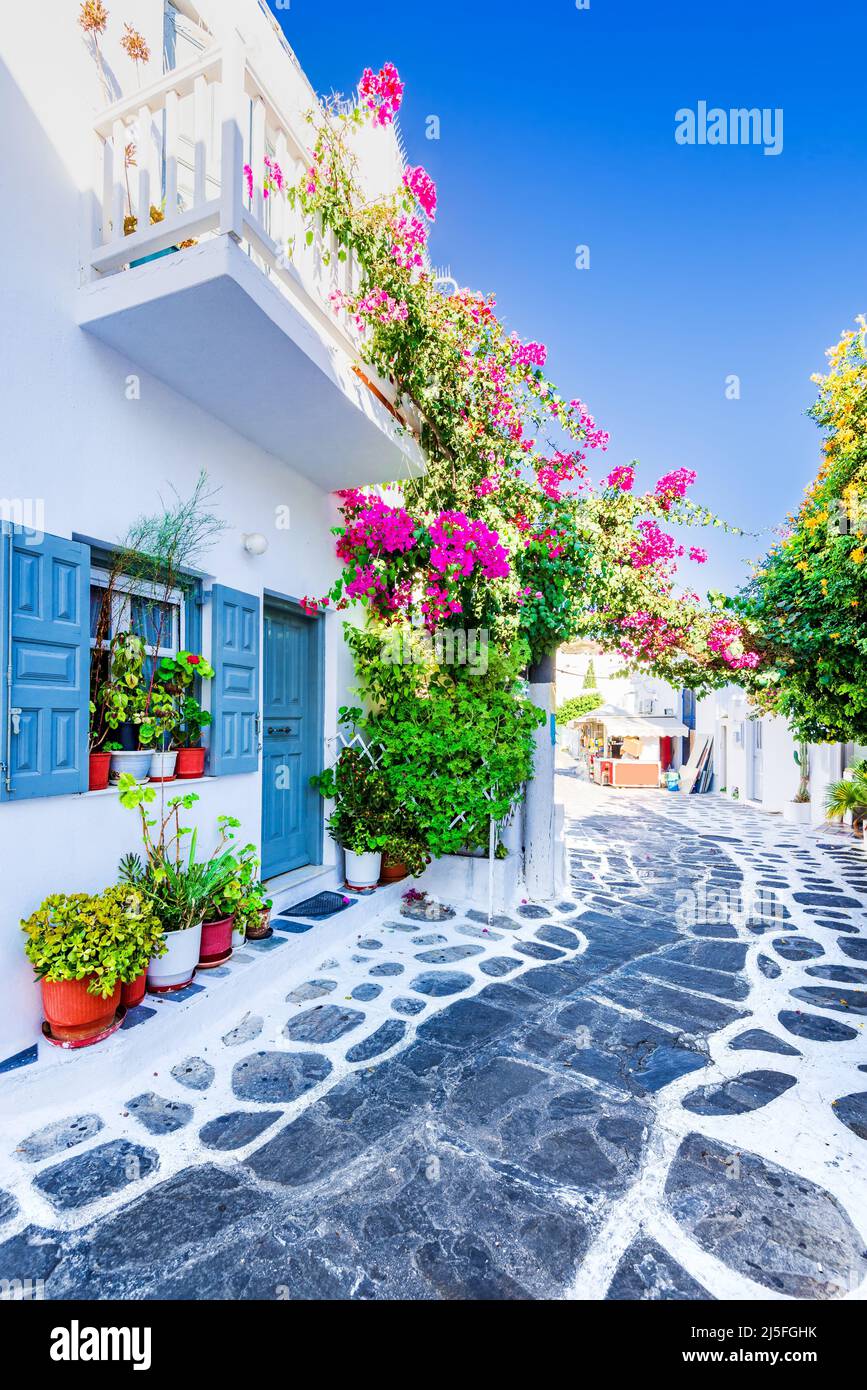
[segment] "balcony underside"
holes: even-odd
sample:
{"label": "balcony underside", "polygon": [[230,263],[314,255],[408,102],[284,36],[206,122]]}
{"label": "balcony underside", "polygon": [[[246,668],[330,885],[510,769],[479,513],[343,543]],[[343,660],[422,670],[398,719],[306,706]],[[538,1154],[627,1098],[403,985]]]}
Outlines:
{"label": "balcony underside", "polygon": [[200,245],[103,278],[81,289],[78,321],[81,327],[242,435],[327,490],[400,479],[423,471],[422,455],[413,434],[403,430],[381,399],[353,369],[352,358],[303,305],[304,293],[299,286],[297,303],[259,268],[230,236],[218,236]]}

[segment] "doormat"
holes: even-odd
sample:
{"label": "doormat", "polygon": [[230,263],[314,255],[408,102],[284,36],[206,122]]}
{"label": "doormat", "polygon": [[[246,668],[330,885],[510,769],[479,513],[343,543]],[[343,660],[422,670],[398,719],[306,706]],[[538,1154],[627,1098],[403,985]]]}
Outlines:
{"label": "doormat", "polygon": [[281,919],[298,917],[324,920],[333,916],[352,906],[355,900],[347,898],[344,894],[328,891],[323,891],[311,898],[284,910],[280,915]]}

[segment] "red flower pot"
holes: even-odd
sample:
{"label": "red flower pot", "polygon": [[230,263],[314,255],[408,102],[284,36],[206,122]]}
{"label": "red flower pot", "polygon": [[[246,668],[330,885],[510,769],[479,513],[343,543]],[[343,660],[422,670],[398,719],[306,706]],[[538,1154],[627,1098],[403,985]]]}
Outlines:
{"label": "red flower pot", "polygon": [[270,929],[270,908],[265,908],[261,911],[259,924],[255,927],[248,927],[246,933],[247,940],[258,940],[263,939],[268,936]]}
{"label": "red flower pot", "polygon": [[231,955],[232,945],[233,917],[230,916],[215,922],[205,923],[203,927],[199,960],[200,964],[205,966],[217,964]]}
{"label": "red flower pot", "polygon": [[203,776],[204,770],[206,751],[204,747],[183,748],[178,751],[176,767],[176,777],[180,779],[191,778],[199,778]]}
{"label": "red flower pot", "polygon": [[147,968],[137,979],[121,986],[121,1005],[129,1010],[141,1004],[145,994],[147,975]]}
{"label": "red flower pot", "polygon": [[106,789],[108,784],[111,756],[110,752],[97,751],[99,752],[90,752],[89,759],[89,791],[95,791]]}
{"label": "red flower pot", "polygon": [[384,856],[379,882],[383,885],[399,881],[407,877],[407,869],[405,864],[399,861],[394,861]]}
{"label": "red flower pot", "polygon": [[42,994],[45,1017],[55,1038],[62,1040],[82,1040],[96,1035],[106,1030],[114,1020],[121,1000],[121,986],[119,982],[112,996],[106,998],[88,993],[88,986],[93,977],[86,977],[80,980],[57,982],[42,981]]}

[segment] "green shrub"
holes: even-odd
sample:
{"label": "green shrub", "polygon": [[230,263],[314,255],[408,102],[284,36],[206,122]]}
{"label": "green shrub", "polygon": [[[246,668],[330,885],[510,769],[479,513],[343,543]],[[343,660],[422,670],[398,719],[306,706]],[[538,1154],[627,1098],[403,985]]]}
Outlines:
{"label": "green shrub", "polygon": [[27,937],[25,952],[35,969],[38,978],[54,982],[73,981],[93,976],[87,992],[107,998],[112,995],[118,983],[131,983],[144,972],[152,956],[162,955],[166,950],[162,925],[146,896],[134,886],[118,885],[96,895],[82,893],[51,895],[22,925]]}
{"label": "green shrub", "polygon": [[526,696],[519,675],[530,657],[526,643],[516,643],[507,654],[491,646],[486,670],[460,665],[440,665],[430,651],[419,650],[418,659],[406,665],[386,659],[383,632],[372,627],[362,631],[347,625],[347,639],[353,652],[360,691],[370,710],[342,709],[341,720],[360,729],[378,753],[377,784],[385,789],[385,828],[387,836],[397,825],[435,857],[488,846],[490,818],[501,822],[523,795],[523,785],[532,774],[536,729],[545,717]]}
{"label": "green shrub", "polygon": [[557,723],[564,725],[593,711],[604,703],[602,695],[598,691],[594,691],[571,698],[565,701],[557,708],[556,715]]}

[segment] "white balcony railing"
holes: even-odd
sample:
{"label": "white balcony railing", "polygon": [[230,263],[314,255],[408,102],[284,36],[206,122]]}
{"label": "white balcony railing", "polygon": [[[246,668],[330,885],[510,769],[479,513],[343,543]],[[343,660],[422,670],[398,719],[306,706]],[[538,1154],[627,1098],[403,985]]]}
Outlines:
{"label": "white balcony railing", "polygon": [[[287,115],[260,79],[240,42],[211,48],[194,62],[169,72],[108,108],[95,123],[98,163],[88,278],[93,280],[127,272],[131,264],[176,247],[181,243],[225,235],[232,237],[298,306],[357,362],[358,340],[349,316],[335,314],[329,297],[336,289],[351,295],[361,278],[351,252],[341,261],[335,235],[318,224],[311,228],[284,195],[264,194],[265,155],[278,164],[288,185],[297,183],[311,160],[296,119]],[[367,367],[356,370],[395,414],[395,392]],[[249,194],[245,165],[253,170],[253,193]],[[163,213],[163,219],[151,224],[152,205]],[[135,218],[134,229],[125,235],[126,218]]]}

